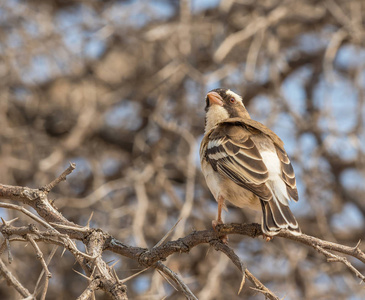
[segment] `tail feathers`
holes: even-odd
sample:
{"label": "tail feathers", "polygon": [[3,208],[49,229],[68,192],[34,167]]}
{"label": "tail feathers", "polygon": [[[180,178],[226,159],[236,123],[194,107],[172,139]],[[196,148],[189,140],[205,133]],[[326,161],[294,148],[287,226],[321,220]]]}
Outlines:
{"label": "tail feathers", "polygon": [[287,206],[274,198],[268,201],[260,200],[263,212],[262,230],[265,234],[270,236],[278,234],[282,229],[287,229],[292,233],[296,235],[300,235],[301,233],[298,223],[288,206]]}

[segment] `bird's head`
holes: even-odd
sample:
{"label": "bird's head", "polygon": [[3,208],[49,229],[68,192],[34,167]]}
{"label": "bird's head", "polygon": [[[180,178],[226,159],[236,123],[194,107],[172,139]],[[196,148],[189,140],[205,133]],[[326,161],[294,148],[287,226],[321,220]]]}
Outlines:
{"label": "bird's head", "polygon": [[230,118],[234,118],[238,117],[243,118],[250,118],[249,114],[246,109],[242,101],[242,97],[232,91],[228,89],[219,88],[211,91],[207,94],[206,99],[206,103],[205,112],[206,110],[205,131],[207,132],[218,123]]}

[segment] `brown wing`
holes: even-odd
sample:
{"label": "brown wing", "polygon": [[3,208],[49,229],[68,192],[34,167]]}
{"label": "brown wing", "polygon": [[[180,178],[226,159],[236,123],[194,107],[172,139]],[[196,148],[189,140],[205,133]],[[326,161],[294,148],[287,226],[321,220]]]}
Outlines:
{"label": "brown wing", "polygon": [[256,146],[250,137],[252,133],[244,126],[238,124],[226,123],[221,123],[209,134],[205,138],[201,144],[207,144],[204,157],[211,165],[213,169],[222,175],[227,177],[240,186],[252,192],[264,200],[270,200],[272,197],[270,190],[265,184],[268,178],[268,171]]}

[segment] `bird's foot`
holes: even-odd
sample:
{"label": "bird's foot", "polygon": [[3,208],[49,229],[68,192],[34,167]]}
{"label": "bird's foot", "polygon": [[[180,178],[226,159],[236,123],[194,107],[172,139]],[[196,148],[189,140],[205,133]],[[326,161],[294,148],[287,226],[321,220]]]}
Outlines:
{"label": "bird's foot", "polygon": [[263,239],[267,242],[271,241],[273,238],[273,236],[268,236],[270,235],[263,234]]}
{"label": "bird's foot", "polygon": [[[224,224],[222,220],[213,220],[212,222],[212,226],[215,232],[218,233],[217,229],[216,231],[216,226],[222,224]],[[223,243],[227,245],[228,243],[228,235],[221,235],[223,236],[219,236],[219,237]]]}

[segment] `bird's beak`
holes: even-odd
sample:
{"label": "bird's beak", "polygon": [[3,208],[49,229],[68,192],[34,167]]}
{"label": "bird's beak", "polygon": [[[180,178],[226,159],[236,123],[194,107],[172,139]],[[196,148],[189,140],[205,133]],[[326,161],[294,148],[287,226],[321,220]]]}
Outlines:
{"label": "bird's beak", "polygon": [[207,95],[208,100],[209,98],[209,105],[216,104],[220,106],[223,106],[223,100],[220,95],[216,92],[209,92]]}

